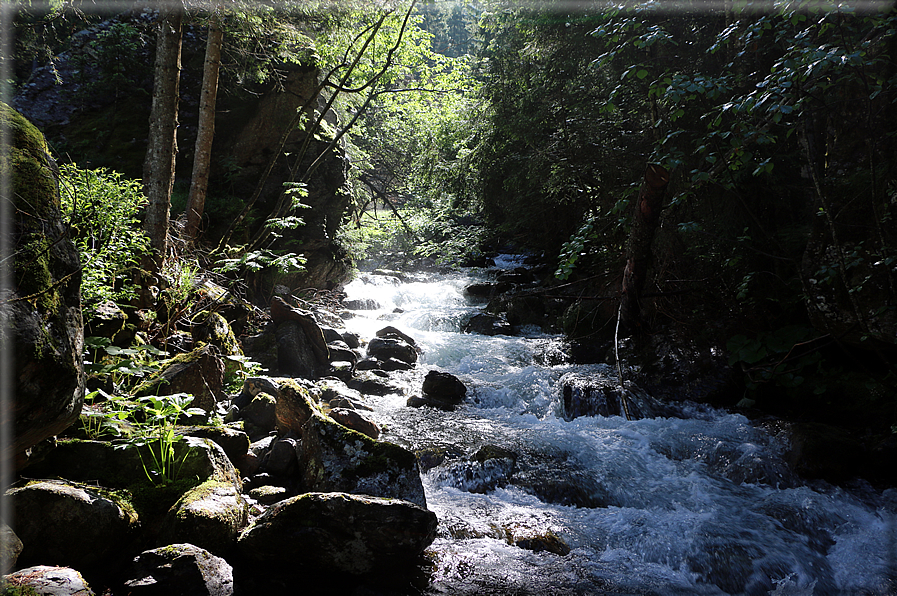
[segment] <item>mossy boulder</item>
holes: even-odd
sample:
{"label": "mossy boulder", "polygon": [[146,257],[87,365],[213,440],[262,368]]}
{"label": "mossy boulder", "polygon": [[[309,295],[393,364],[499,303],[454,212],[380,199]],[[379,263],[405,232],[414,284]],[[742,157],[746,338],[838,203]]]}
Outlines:
{"label": "mossy boulder", "polygon": [[137,396],[154,395],[167,395],[186,393],[194,396],[194,400],[190,405],[211,413],[215,411],[218,398],[223,396],[225,366],[217,348],[210,345],[202,345],[185,354],[181,354],[168,361],[160,372],[152,376],[139,386],[135,392]]}
{"label": "mossy boulder", "polygon": [[239,531],[246,525],[248,516],[248,506],[243,499],[239,490],[233,483],[210,479],[185,493],[169,511],[163,524],[162,541],[174,543],[189,543],[221,556],[225,555],[233,545]]}
{"label": "mossy boulder", "polygon": [[361,575],[381,570],[392,570],[416,563],[419,556],[434,539],[437,525],[436,514],[406,501],[340,493],[307,493],[281,502],[272,507],[241,534],[238,544],[243,555],[252,561],[276,567],[300,567],[318,572],[322,570]]}
{"label": "mossy boulder", "polygon": [[85,569],[110,564],[123,554],[122,549],[133,535],[137,525],[137,513],[125,499],[108,490],[63,480],[38,480],[10,490],[6,495],[15,501],[16,531],[24,546],[18,561],[23,565],[50,564]]}
{"label": "mossy boulder", "polygon": [[12,147],[0,162],[0,176],[7,176],[12,185],[13,209],[11,245],[14,249],[14,279],[12,287],[1,297],[7,323],[0,332],[7,336],[7,347],[14,352],[15,436],[4,446],[5,456],[17,457],[20,467],[27,462],[27,450],[48,437],[58,434],[77,420],[84,400],[83,347],[83,327],[80,300],[80,264],[78,254],[63,225],[56,164],[50,155],[43,135],[23,117],[8,106],[0,102],[0,119],[11,135]]}
{"label": "mossy boulder", "polygon": [[301,440],[297,445],[297,454],[303,485],[307,491],[334,492],[343,492],[401,499],[426,508],[426,501],[415,454],[393,443],[375,440],[363,433],[347,428],[316,410],[302,427]]}

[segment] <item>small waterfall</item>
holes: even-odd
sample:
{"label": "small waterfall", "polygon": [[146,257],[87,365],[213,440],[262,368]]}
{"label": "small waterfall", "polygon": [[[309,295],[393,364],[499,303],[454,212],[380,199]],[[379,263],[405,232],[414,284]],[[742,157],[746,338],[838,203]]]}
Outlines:
{"label": "small waterfall", "polygon": [[[430,552],[433,564],[425,594],[749,594],[801,595],[854,594],[884,595],[897,593],[897,491],[849,491],[818,482],[809,485],[793,474],[783,458],[786,446],[742,416],[687,402],[667,408],[648,395],[638,396],[645,410],[643,418],[631,421],[615,415],[565,416],[563,385],[572,378],[615,379],[615,372],[607,365],[570,365],[560,354],[561,339],[534,331],[526,337],[461,334],[463,322],[481,310],[482,302],[465,297],[465,286],[488,279],[486,270],[472,270],[448,275],[408,276],[405,280],[365,274],[345,288],[350,298],[376,301],[376,310],[356,310],[346,324],[366,339],[388,323],[413,336],[423,351],[417,369],[397,374],[408,394],[379,397],[375,417],[384,430],[382,438],[405,446],[419,453],[428,505],[440,517],[439,535]],[[458,376],[469,389],[465,404],[453,412],[405,406],[431,368]],[[520,264],[508,257],[506,268]]]}

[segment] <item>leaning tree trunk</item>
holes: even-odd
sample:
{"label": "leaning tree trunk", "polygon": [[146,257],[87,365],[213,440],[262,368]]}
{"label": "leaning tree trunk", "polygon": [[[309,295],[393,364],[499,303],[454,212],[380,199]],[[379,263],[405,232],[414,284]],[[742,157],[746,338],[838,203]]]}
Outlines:
{"label": "leaning tree trunk", "polygon": [[202,86],[199,109],[199,118],[191,185],[186,210],[186,224],[184,235],[188,243],[193,244],[197,239],[204,209],[210,169],[212,144],[214,136],[216,99],[217,95],[222,42],[224,34],[220,24],[220,16],[217,10],[211,16],[206,51]]}
{"label": "leaning tree trunk", "polygon": [[147,152],[144,163],[144,187],[148,200],[143,227],[150,239],[153,252],[152,262],[147,264],[151,270],[158,271],[166,257],[171,192],[173,186],[177,148],[176,139],[179,92],[179,80],[181,65],[182,7],[174,7],[160,15],[154,70],[154,83]]}
{"label": "leaning tree trunk", "polygon": [[669,180],[669,172],[661,166],[651,163],[647,169],[640,189],[627,248],[627,257],[621,290],[620,323],[624,331],[631,335],[641,328],[640,306],[640,295],[644,286],[647,271],[651,258],[651,247],[659,219],[663,199]]}

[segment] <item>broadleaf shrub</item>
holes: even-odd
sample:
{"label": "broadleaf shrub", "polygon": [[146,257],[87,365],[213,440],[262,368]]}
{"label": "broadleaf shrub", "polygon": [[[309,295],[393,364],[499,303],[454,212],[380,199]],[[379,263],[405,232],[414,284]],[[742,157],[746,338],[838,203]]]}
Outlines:
{"label": "broadleaf shrub", "polygon": [[120,173],[102,168],[92,170],[79,168],[73,164],[65,164],[60,167],[61,177],[60,193],[64,212],[68,214],[71,235],[81,258],[82,272],[82,300],[86,308],[108,299],[118,303],[128,302],[136,296],[137,288],[134,279],[142,256],[150,250],[149,240],[139,226],[138,212],[146,201],[139,181],[126,178]]}

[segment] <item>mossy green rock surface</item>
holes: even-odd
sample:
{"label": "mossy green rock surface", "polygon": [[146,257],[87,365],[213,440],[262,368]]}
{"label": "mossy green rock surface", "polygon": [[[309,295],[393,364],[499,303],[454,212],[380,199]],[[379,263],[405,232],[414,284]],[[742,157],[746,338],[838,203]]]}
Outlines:
{"label": "mossy green rock surface", "polygon": [[189,543],[219,555],[225,555],[232,545],[239,531],[247,524],[248,507],[237,488],[233,483],[209,480],[185,493],[168,513],[164,524],[163,541],[175,543]]}
{"label": "mossy green rock surface", "polygon": [[277,567],[300,566],[306,569],[334,571],[358,575],[389,569],[393,570],[412,563],[435,538],[437,519],[434,513],[406,501],[340,493],[308,493],[281,502],[271,508],[241,535],[238,543],[243,554],[249,559]]}
{"label": "mossy green rock surface", "polygon": [[83,347],[83,328],[80,304],[80,267],[79,256],[63,225],[58,184],[58,171],[40,131],[7,105],[0,103],[0,118],[4,127],[8,127],[12,143],[11,151],[0,158],[0,176],[8,176],[12,184],[12,246],[15,271],[13,287],[0,300],[7,321],[0,333],[13,335],[8,344],[14,351],[15,437],[4,448],[8,456],[18,457],[20,466],[27,461],[26,450],[46,438],[59,433],[77,420],[83,403],[84,392],[82,355]]}

